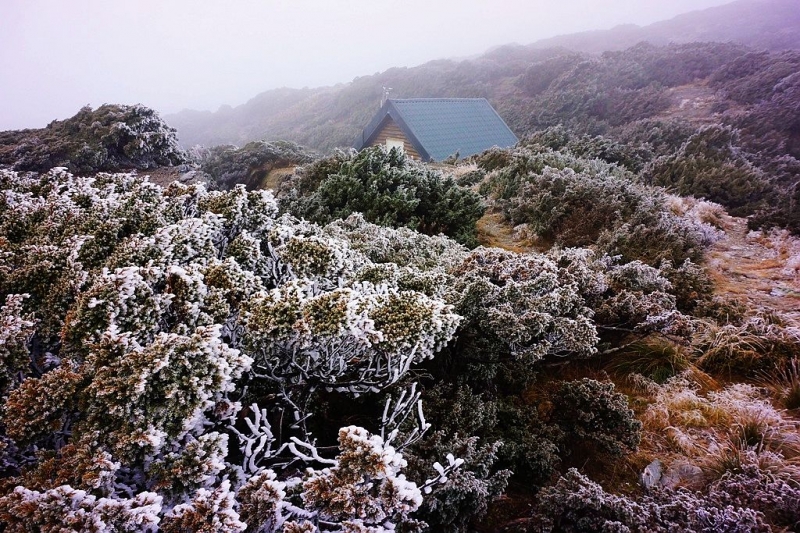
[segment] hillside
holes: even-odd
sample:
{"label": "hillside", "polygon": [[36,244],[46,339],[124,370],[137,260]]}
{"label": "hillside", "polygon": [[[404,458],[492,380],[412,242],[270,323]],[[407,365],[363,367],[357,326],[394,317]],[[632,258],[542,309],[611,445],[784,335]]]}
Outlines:
{"label": "hillside", "polygon": [[[495,149],[455,166],[422,164],[381,147],[323,158],[291,170],[271,191],[172,183],[164,188],[132,173],[76,176],[59,167],[41,174],[0,169],[0,317],[2,321],[0,385],[0,524],[8,531],[33,531],[337,533],[407,531],[427,532],[684,531],[774,532],[795,530],[800,518],[798,326],[795,312],[799,242],[782,233],[747,234],[744,220],[730,218],[718,204],[666,194],[621,165],[596,158],[620,153],[599,140],[550,129],[511,149]],[[238,151],[225,148],[207,155],[206,167],[226,180],[306,155],[289,144],[253,143]],[[499,247],[467,248],[484,238]]]}
{"label": "hillside", "polygon": [[[486,96],[517,135],[554,149],[566,148],[581,156],[597,157],[637,173],[643,182],[662,186],[678,194],[702,197],[723,204],[734,216],[749,217],[752,227],[779,225],[800,232],[800,51],[760,52],[732,43],[694,43],[660,46],[642,43],[630,48],[594,56],[557,49],[540,50],[530,47],[501,47],[476,59],[461,62],[437,61],[411,69],[391,69],[379,75],[360,78],[345,86],[318,91],[275,114],[261,113],[257,110],[273,101],[264,95],[240,108],[227,110],[219,131],[233,131],[237,120],[246,116],[248,131],[256,131],[257,123],[283,137],[324,152],[338,146],[348,146],[374,112],[382,86],[392,87],[396,95],[450,97]],[[280,97],[288,102],[292,92],[279,91]],[[214,119],[203,125],[213,131]],[[206,170],[220,179],[219,171]]]}
{"label": "hillside", "polygon": [[[394,68],[378,74],[357,78],[348,84],[312,89],[276,89],[262,93],[244,104],[234,107],[225,106],[216,112],[185,110],[165,117],[166,121],[177,129],[180,141],[186,147],[198,144],[206,146],[231,143],[241,145],[253,140],[286,139],[324,152],[338,146],[350,146],[379,105],[383,87],[392,87],[394,97],[487,97],[517,134],[525,134],[536,126],[525,118],[532,113],[552,105],[519,86],[527,78],[536,77],[537,90],[541,92],[567,68],[588,61],[597,61],[586,53],[628,48],[644,40],[660,45],[701,41],[729,41],[756,49],[779,50],[800,48],[800,14],[793,0],[742,0],[722,7],[690,13],[646,27],[627,26],[606,31],[578,34],[545,40],[526,46],[513,45],[496,48],[477,58],[460,61],[436,60],[414,68]],[[687,81],[707,76],[711,72],[701,72]]]}
{"label": "hillside", "polygon": [[641,27],[636,25],[622,25],[609,30],[583,32],[574,34],[558,36],[536,42],[533,46],[541,48],[562,47],[581,52],[594,53],[624,49],[643,41],[659,45],[703,41],[734,42],[758,49],[777,51],[800,48],[800,33],[796,30],[800,24],[800,10],[795,0],[738,0],[729,4],[680,15],[668,20]]}

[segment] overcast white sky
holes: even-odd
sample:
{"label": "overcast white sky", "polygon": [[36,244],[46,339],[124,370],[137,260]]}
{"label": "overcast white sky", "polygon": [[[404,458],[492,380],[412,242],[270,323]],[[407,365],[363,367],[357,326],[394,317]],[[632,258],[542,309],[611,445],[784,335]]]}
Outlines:
{"label": "overcast white sky", "polygon": [[43,126],[54,119],[71,117],[84,105],[98,106],[104,103],[145,104],[167,114],[185,108],[216,110],[221,104],[239,105],[263,90],[279,87],[313,87],[346,82],[396,66],[414,66],[435,59],[476,55],[491,47],[514,42],[526,44],[551,36],[630,23],[644,25],[696,9],[725,4],[731,0],[218,0],[0,0],[0,130]]}

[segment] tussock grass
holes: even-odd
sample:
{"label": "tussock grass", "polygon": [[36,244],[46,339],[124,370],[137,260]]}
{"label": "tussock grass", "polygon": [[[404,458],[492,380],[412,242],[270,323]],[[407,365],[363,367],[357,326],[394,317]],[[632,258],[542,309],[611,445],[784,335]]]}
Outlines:
{"label": "tussock grass", "polygon": [[631,344],[614,358],[606,367],[610,372],[621,374],[640,374],[660,384],[664,383],[668,379],[688,369],[692,365],[685,348],[662,337],[651,337]]}
{"label": "tussock grass", "polygon": [[793,357],[787,364],[776,364],[776,366],[772,371],[762,372],[759,380],[759,384],[768,389],[781,407],[793,411],[800,410],[800,361],[797,357]]}
{"label": "tussock grass", "polygon": [[695,338],[693,344],[696,356],[696,362],[701,369],[713,371],[741,371],[762,370],[788,360],[800,351],[800,328],[793,326],[781,313],[764,313],[746,318],[741,324],[729,324],[721,325],[711,322],[704,322],[699,334]]}
{"label": "tussock grass", "polygon": [[639,387],[647,387],[653,395],[653,401],[642,416],[644,431],[643,445],[666,463],[687,460],[703,471],[707,481],[718,479],[728,472],[740,472],[744,463],[763,462],[765,467],[777,473],[790,475],[800,481],[800,422],[772,405],[764,388],[741,383],[733,384],[721,390],[702,392],[700,385],[688,371],[660,385],[639,376]]}

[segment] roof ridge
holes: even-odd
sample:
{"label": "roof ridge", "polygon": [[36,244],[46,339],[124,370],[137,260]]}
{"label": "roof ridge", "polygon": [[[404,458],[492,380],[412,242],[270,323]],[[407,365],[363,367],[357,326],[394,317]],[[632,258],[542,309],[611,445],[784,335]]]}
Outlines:
{"label": "roof ridge", "polygon": [[437,98],[429,98],[411,98],[389,99],[388,101],[394,102],[417,101],[475,101],[488,100],[483,97],[459,98],[455,97]]}

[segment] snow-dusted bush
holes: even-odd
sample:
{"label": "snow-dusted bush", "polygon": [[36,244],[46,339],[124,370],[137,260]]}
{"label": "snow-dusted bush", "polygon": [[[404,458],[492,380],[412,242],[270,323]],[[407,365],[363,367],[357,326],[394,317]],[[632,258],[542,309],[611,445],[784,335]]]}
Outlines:
{"label": "snow-dusted bush", "polygon": [[67,486],[59,486],[43,492],[27,490],[23,487],[18,487],[0,499],[0,520],[6,526],[5,531],[22,533],[33,530],[44,531],[104,531],[116,533],[153,533],[158,531],[162,506],[161,497],[151,492],[142,492],[131,498],[98,498],[84,491]]}
{"label": "snow-dusted bush", "polygon": [[541,526],[538,530],[545,532],[561,532],[586,533],[602,531],[625,533],[644,531],[658,533],[670,531],[686,531],[710,533],[765,533],[773,530],[765,523],[763,514],[750,508],[719,504],[685,491],[661,491],[638,500],[605,492],[603,488],[575,470],[571,470],[552,487],[543,490],[540,496],[538,515]]}
{"label": "snow-dusted bush", "polygon": [[[0,236],[6,245],[0,260],[3,332],[4,386],[9,391],[2,410],[4,470],[14,476],[3,485],[10,488],[0,499],[0,517],[11,530],[62,527],[116,531],[243,531],[250,519],[253,531],[302,530],[348,531],[390,528],[420,506],[421,488],[399,472],[406,465],[399,451],[427,429],[417,395],[397,405],[383,424],[386,440],[353,426],[340,439],[342,452],[338,460],[320,454],[305,422],[314,415],[315,392],[379,396],[386,387],[404,379],[416,363],[429,359],[450,341],[461,318],[439,296],[412,289],[429,283],[416,268],[405,267],[402,275],[368,282],[363,271],[379,266],[350,245],[345,233],[278,216],[276,202],[267,191],[248,192],[241,186],[226,192],[208,192],[201,186],[173,185],[164,190],[128,174],[78,178],[59,168],[42,177],[1,173]],[[344,491],[343,502],[363,490],[372,493],[360,510],[333,510],[326,491]],[[283,495],[287,477],[301,465],[309,468],[302,493]],[[417,434],[395,442],[397,423],[413,411],[418,422]],[[437,476],[429,471],[434,486],[461,464],[455,460]],[[363,476],[384,480],[373,489]]]}
{"label": "snow-dusted bush", "polygon": [[585,159],[572,154],[535,146],[508,151],[502,163],[478,162],[489,170],[493,169],[481,187],[513,225],[525,224],[545,242],[566,246],[595,246],[612,256],[621,256],[624,261],[641,260],[654,267],[666,259],[678,264],[688,258],[697,261],[701,256],[703,247],[711,242],[713,236],[706,227],[693,221],[689,216],[677,216],[667,207],[667,198],[661,189],[639,185],[634,175],[618,167],[596,159]]}
{"label": "snow-dusted bush", "polygon": [[492,344],[489,353],[496,358],[522,358],[531,363],[550,355],[588,356],[596,352],[597,335],[577,283],[570,275],[545,256],[538,254],[518,254],[497,249],[479,248],[466,256],[463,262],[451,272],[456,278],[455,290],[458,300],[456,308],[467,320],[462,330],[472,336],[480,336]]}
{"label": "snow-dusted bush", "polygon": [[142,169],[175,165],[186,162],[187,156],[179,147],[175,130],[167,126],[155,111],[141,105],[126,106],[105,104],[94,110],[87,106],[81,109],[74,117],[61,121],[53,121],[45,129],[14,131],[6,141],[10,145],[0,152],[0,163],[12,165],[15,170],[45,172],[54,167],[63,166],[73,171],[88,172],[107,170],[115,171],[134,168]]}
{"label": "snow-dusted bush", "polygon": [[699,129],[687,139],[675,153],[655,159],[644,171],[644,175],[654,184],[667,187],[681,195],[708,199],[723,205],[735,216],[747,216],[763,206],[777,192],[764,171],[748,160],[746,151],[742,149],[739,141],[740,131],[730,126],[712,124]]}
{"label": "snow-dusted bush", "polygon": [[616,392],[613,383],[605,383],[585,378],[579,381],[563,382],[553,397],[553,417],[565,433],[565,445],[573,450],[580,450],[582,445],[596,446],[600,451],[619,456],[636,450],[640,442],[642,424],[635,417],[633,412],[628,406],[626,396]]}
{"label": "snow-dusted bush", "polygon": [[348,216],[355,212],[362,213],[366,220],[380,225],[394,227],[407,227],[428,235],[444,234],[468,246],[477,245],[475,223],[482,215],[485,208],[478,194],[458,185],[453,178],[410,160],[402,152],[388,150],[384,147],[373,147],[357,153],[340,154],[315,164],[295,179],[294,187],[281,197],[282,208],[296,216],[323,224]]}
{"label": "snow-dusted bush", "polygon": [[272,169],[290,167],[309,163],[312,159],[312,155],[301,147],[288,141],[279,141],[273,142],[258,141],[248,143],[240,148],[233,146],[216,146],[207,150],[198,159],[201,164],[201,169],[212,177],[214,185],[223,189],[230,189],[239,184],[244,184],[250,189],[261,187],[265,178]]}

